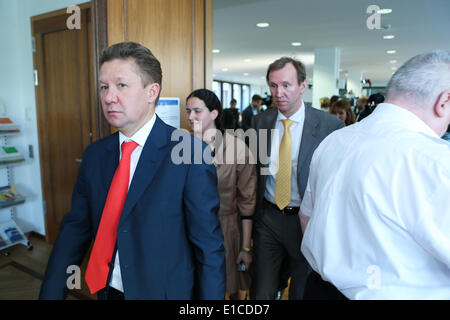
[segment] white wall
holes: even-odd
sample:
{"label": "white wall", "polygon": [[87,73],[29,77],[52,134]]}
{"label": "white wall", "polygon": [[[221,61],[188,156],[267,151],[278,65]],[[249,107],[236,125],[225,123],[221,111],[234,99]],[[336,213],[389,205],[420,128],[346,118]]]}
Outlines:
{"label": "white wall", "polygon": [[[33,75],[33,63],[31,39],[31,28],[30,17],[44,13],[64,8],[77,3],[73,0],[0,0],[0,42],[2,46],[0,53],[0,101],[5,105],[7,114],[17,123],[21,125],[22,132],[20,136],[8,139],[8,143],[16,145],[25,154],[27,163],[13,168],[14,183],[27,198],[26,203],[17,207],[16,221],[24,232],[34,231],[44,235],[45,229],[43,210],[38,138],[36,108]],[[1,185],[7,184],[5,173],[6,169],[2,169],[0,173],[0,181]],[[0,210],[0,221],[9,216],[9,210]],[[28,154],[28,148],[30,144],[34,150],[34,159],[29,159]]]}

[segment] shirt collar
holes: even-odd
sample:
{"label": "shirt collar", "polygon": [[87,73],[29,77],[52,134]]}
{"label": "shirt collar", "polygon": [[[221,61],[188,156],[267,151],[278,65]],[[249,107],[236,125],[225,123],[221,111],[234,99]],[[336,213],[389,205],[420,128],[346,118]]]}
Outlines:
{"label": "shirt collar", "polygon": [[303,100],[300,108],[292,115],[288,118],[278,110],[277,122],[285,119],[289,119],[295,122],[296,122],[300,123],[305,117],[305,106]]}
{"label": "shirt collar", "polygon": [[119,142],[120,142],[119,146],[121,146],[124,141],[131,141],[129,140],[136,142],[139,146],[143,147],[153,127],[156,120],[156,113],[154,113],[151,119],[138,130],[133,136],[129,137],[125,136],[122,132],[119,132]]}
{"label": "shirt collar", "polygon": [[418,116],[404,108],[390,103],[380,103],[375,109],[373,113],[376,114],[383,114],[383,117],[394,120],[398,123],[401,123],[402,127],[405,127],[413,131],[420,132],[430,136],[437,137],[439,138],[437,134],[421,119]]}

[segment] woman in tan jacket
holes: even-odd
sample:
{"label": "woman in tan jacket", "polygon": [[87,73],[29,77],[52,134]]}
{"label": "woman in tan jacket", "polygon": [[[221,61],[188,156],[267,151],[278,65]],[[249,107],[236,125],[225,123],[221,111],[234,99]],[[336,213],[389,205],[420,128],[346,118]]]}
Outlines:
{"label": "woman in tan jacket", "polygon": [[[220,196],[220,203],[219,218],[224,237],[224,245],[226,253],[226,266],[227,282],[226,287],[230,299],[245,299],[250,285],[250,277],[249,270],[252,260],[251,244],[252,220],[256,202],[256,188],[257,184],[256,169],[256,161],[243,141],[230,132],[223,132],[221,123],[222,106],[218,98],[212,91],[205,89],[199,89],[191,93],[187,98],[186,109],[188,122],[194,135],[206,142],[214,151],[214,163],[217,169],[218,181],[218,188]],[[238,270],[245,265],[245,271]]]}

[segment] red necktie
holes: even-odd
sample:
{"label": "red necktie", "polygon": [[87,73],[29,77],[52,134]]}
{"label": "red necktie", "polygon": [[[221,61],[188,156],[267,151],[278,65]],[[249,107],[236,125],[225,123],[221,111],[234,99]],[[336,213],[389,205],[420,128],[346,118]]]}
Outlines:
{"label": "red necktie", "polygon": [[109,190],[94,244],[87,267],[85,278],[91,293],[92,294],[102,289],[106,286],[109,270],[108,265],[111,261],[117,238],[117,230],[120,218],[126,198],[128,190],[130,170],[130,160],[131,154],[138,144],[135,142],[123,142],[121,146],[122,150],[122,156],[118,167],[116,170]]}

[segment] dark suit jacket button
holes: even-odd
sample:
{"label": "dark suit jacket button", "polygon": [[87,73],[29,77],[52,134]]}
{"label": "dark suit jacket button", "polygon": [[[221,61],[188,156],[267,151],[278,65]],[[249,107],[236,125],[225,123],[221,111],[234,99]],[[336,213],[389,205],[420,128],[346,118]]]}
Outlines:
{"label": "dark suit jacket button", "polygon": [[124,231],[123,229],[123,233],[127,233],[129,231],[125,229]]}

